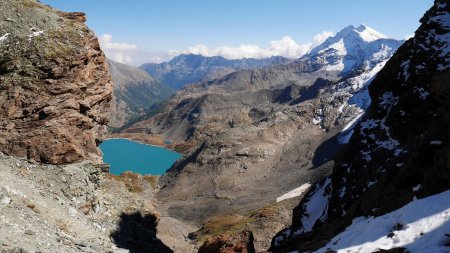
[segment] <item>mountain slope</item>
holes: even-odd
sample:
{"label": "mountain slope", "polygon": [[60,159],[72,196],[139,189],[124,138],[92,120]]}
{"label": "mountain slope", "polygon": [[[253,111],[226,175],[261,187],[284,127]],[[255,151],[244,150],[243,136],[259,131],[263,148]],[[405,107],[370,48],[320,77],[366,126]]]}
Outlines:
{"label": "mountain slope", "polygon": [[[417,198],[423,198],[448,190],[450,186],[450,145],[450,117],[449,113],[450,89],[449,83],[450,69],[450,5],[447,1],[437,0],[434,5],[421,20],[421,24],[414,37],[406,42],[386,64],[369,86],[369,91],[372,102],[367,112],[355,127],[348,146],[337,158],[332,175],[312,188],[294,211],[292,227],[279,233],[273,242],[273,252],[283,252],[297,250],[301,252],[315,250],[323,246],[339,233],[351,224],[353,219],[360,216],[380,216],[396,210]],[[379,249],[393,249],[394,243],[378,245]],[[445,235],[441,234],[439,243],[436,247],[445,245]],[[394,235],[389,242],[396,240]],[[445,225],[449,223],[447,215]],[[400,224],[402,219],[396,219]],[[450,207],[450,202],[445,205]]]}
{"label": "mountain slope", "polygon": [[144,115],[149,110],[156,104],[161,102],[170,97],[173,93],[172,89],[153,78],[144,71],[138,68],[115,62],[108,60],[109,67],[114,85],[114,94],[111,105],[110,112],[110,121],[109,125],[116,128],[121,127],[140,116]]}
{"label": "mountain slope", "polygon": [[140,68],[142,69],[157,79],[175,89],[179,89],[187,84],[197,82],[205,79],[208,80],[215,79],[222,76],[240,69],[250,69],[259,68],[275,64],[283,64],[291,61],[278,55],[267,59],[251,59],[229,60],[219,56],[208,57],[190,54],[189,55],[183,54],[173,58],[171,61],[158,64],[153,63],[143,64]]}
{"label": "mountain slope", "polygon": [[83,13],[68,13],[60,12],[33,0],[9,0],[0,2],[3,17],[1,21],[0,32],[0,98],[0,151],[5,153],[46,163],[70,163],[87,159],[100,162],[101,154],[96,146],[106,131],[107,111],[112,93],[111,79],[105,57],[93,32],[84,25],[86,18]]}
{"label": "mountain slope", "polygon": [[[252,210],[272,202],[285,193],[303,184],[319,180],[329,173],[332,165],[330,161],[334,155],[341,147],[336,138],[342,128],[368,107],[354,103],[351,99],[357,95],[363,96],[369,82],[381,67],[357,69],[350,73],[323,70],[323,65],[313,64],[308,60],[297,60],[288,64],[272,66],[260,69],[238,71],[218,79],[189,85],[175,95],[167,104],[163,112],[145,121],[138,123],[126,130],[127,133],[145,133],[157,138],[192,147],[181,160],[170,169],[160,180],[161,189],[158,193],[158,197],[166,202],[169,214],[175,217],[200,222],[214,215]],[[383,57],[384,62],[392,55],[388,54]]]}

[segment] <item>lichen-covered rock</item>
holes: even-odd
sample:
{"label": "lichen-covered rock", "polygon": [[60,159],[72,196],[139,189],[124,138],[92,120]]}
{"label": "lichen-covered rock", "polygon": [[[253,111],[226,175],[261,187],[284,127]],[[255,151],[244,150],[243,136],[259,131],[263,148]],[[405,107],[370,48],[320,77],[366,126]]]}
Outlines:
{"label": "lichen-covered rock", "polygon": [[111,79],[105,57],[93,32],[87,28],[84,22],[86,18],[83,13],[65,13],[57,11],[34,0],[9,0],[0,2],[2,13],[0,19],[0,151],[13,155],[47,163],[62,164],[85,160],[99,161],[100,155],[97,145],[106,129],[107,117],[106,111],[109,107],[112,91]]}

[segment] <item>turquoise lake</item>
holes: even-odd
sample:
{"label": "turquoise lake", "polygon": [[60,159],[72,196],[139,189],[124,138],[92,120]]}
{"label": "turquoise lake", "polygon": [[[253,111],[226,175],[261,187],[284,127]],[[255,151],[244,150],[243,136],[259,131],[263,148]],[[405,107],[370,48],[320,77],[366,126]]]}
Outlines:
{"label": "turquoise lake", "polygon": [[123,172],[130,171],[144,175],[148,174],[155,175],[163,175],[181,156],[181,154],[161,147],[146,145],[126,139],[109,139],[100,144],[100,148],[103,153],[103,161],[110,165],[110,171],[112,174],[119,175]]}

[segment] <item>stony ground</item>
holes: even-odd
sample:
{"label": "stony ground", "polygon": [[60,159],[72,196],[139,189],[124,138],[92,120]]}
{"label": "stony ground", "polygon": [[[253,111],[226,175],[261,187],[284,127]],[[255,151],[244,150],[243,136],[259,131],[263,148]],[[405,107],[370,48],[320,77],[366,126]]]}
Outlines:
{"label": "stony ground", "polygon": [[[63,166],[44,165],[31,163],[21,159],[14,158],[0,154],[0,252],[137,252],[171,252],[166,245],[178,252],[195,252],[194,247],[185,239],[188,233],[196,230],[172,218],[162,217],[158,229],[158,237],[162,238],[163,242],[156,238],[156,224],[160,216],[155,207],[153,199],[153,188],[154,182],[150,179],[132,174],[122,177],[111,176],[105,167],[86,163]],[[154,226],[146,228],[143,232],[150,235],[151,247],[145,238],[133,238],[134,230],[129,227],[137,227],[133,223],[137,216],[138,220],[150,220]],[[128,248],[126,242],[132,242],[139,245],[142,249]]]}

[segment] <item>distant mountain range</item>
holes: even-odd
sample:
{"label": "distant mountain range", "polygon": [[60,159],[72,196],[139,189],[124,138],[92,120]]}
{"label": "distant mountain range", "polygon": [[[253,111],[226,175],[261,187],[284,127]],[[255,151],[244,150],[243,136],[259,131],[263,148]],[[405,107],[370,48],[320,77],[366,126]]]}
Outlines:
{"label": "distant mountain range", "polygon": [[151,111],[155,103],[165,100],[172,94],[172,90],[182,89],[191,84],[186,90],[190,92],[204,92],[207,87],[214,87],[229,91],[256,90],[264,88],[283,87],[291,83],[302,86],[306,86],[320,77],[330,80],[336,81],[344,77],[355,76],[372,69],[390,57],[403,42],[388,37],[364,25],[356,26],[348,26],[321,44],[299,59],[295,60],[289,59],[279,56],[263,59],[248,59],[230,60],[220,56],[208,57],[190,54],[183,54],[175,57],[168,62],[158,64],[154,63],[145,64],[137,68],[121,64],[113,63],[111,70],[116,86],[116,94],[113,105],[112,126],[121,126]]}
{"label": "distant mountain range", "polygon": [[204,80],[209,80],[216,79],[230,73],[234,72],[238,70],[260,68],[276,64],[284,64],[289,62],[292,60],[279,56],[274,56],[270,58],[262,59],[249,59],[230,60],[220,56],[207,57],[199,55],[187,54],[183,54],[173,58],[171,61],[158,64],[152,63],[143,64],[140,68],[148,73],[155,78],[166,84],[174,89],[179,89],[187,84],[197,82]]}

